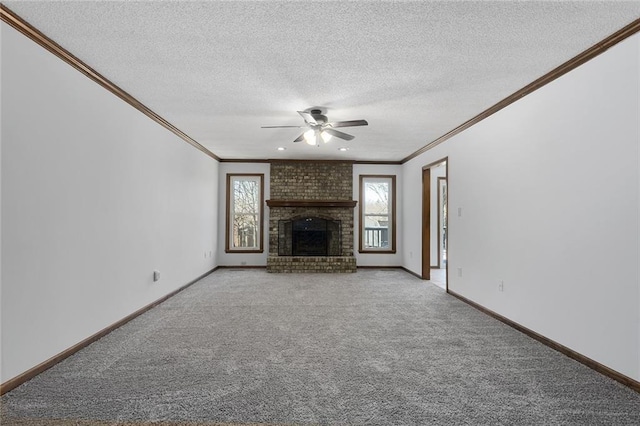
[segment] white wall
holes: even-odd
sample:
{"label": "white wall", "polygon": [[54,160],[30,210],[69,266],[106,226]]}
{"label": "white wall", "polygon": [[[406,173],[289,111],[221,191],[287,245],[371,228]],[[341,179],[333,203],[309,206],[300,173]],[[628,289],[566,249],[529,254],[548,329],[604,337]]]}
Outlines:
{"label": "white wall", "polygon": [[[353,169],[353,199],[358,201],[358,205],[354,208],[354,254],[356,258],[356,262],[358,266],[401,266],[403,263],[403,252],[401,244],[401,240],[403,229],[402,217],[403,199],[403,189],[402,166],[398,165],[384,165],[354,164]],[[358,253],[359,241],[359,218],[358,214],[359,210],[359,175],[396,175],[396,253],[392,254],[378,253]]]}
{"label": "white wall", "polygon": [[[9,380],[210,270],[216,266],[218,162],[206,156],[6,25],[2,22],[2,164],[2,262],[2,363],[1,382]],[[161,281],[152,282],[152,271],[161,271]]]}
{"label": "white wall", "polygon": [[[639,54],[640,35],[635,35],[589,62],[404,165],[404,251],[420,252],[419,236],[411,230],[420,224],[421,167],[443,157],[449,156],[449,233],[450,289],[510,319],[634,379],[640,380],[639,213],[639,81],[640,77]],[[405,267],[420,272],[420,263],[415,257],[406,260]],[[498,292],[498,283],[504,279],[504,292]],[[457,208],[462,208],[462,217],[457,216]],[[457,275],[457,268],[462,268],[462,278]]]}
{"label": "white wall", "polygon": [[[265,202],[264,233],[264,253],[257,254],[247,253],[225,253],[224,231],[226,224],[226,173],[240,174],[245,173],[265,173],[265,200],[269,199],[270,190],[269,186],[270,174],[270,165],[266,163],[256,163],[222,162],[219,168],[218,224],[220,237],[218,241],[218,265],[223,266],[266,266],[268,254],[268,248],[269,238],[268,234],[269,210]],[[402,205],[402,165],[365,165],[355,164],[353,168],[353,199],[358,201],[359,193],[359,174],[381,174],[396,175],[396,207],[398,211],[397,230],[398,242],[402,231],[401,213]],[[354,210],[354,252],[358,266],[402,266],[402,251],[399,245],[395,254],[358,254],[358,206]]]}
{"label": "white wall", "polygon": [[[269,249],[269,209],[266,204],[270,194],[270,163],[248,163],[222,162],[219,168],[218,223],[218,228],[220,237],[218,240],[218,264],[221,266],[266,266]],[[263,227],[264,249],[263,253],[225,253],[226,202],[226,177],[228,173],[235,174],[249,174],[260,173],[264,174],[264,199],[263,210],[264,214]]]}

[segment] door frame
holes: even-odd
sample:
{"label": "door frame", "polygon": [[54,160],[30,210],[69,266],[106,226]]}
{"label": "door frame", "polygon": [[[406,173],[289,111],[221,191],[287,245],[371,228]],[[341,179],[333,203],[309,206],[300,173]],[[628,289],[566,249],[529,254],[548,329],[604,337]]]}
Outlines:
{"label": "door frame", "polygon": [[[422,274],[421,276],[423,280],[430,280],[431,263],[430,265],[431,250],[431,168],[441,163],[445,162],[445,174],[448,194],[447,199],[447,211],[449,211],[448,205],[449,203],[449,161],[448,156],[440,159],[422,167]],[[448,245],[446,268],[446,291],[448,292],[450,252]]]}
{"label": "door frame", "polygon": [[443,176],[438,177],[437,189],[438,193],[437,197],[438,209],[437,221],[438,243],[438,264],[437,262],[438,269],[442,269],[442,253],[443,243],[442,239],[443,215],[443,209],[441,208],[442,200],[442,194],[441,187],[443,180],[445,187],[445,191],[448,190],[447,177]]}

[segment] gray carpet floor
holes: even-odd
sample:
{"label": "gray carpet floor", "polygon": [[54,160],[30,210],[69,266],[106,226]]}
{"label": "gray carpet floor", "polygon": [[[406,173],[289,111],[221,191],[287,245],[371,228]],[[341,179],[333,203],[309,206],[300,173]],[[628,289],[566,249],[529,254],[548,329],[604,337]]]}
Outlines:
{"label": "gray carpet floor", "polygon": [[447,294],[441,289],[399,270],[361,270],[354,274],[269,274],[262,270],[233,270],[223,268],[2,397],[2,424],[39,424],[46,421],[76,424],[146,424],[152,422],[183,424],[358,425],[640,425],[640,395],[537,342]]}

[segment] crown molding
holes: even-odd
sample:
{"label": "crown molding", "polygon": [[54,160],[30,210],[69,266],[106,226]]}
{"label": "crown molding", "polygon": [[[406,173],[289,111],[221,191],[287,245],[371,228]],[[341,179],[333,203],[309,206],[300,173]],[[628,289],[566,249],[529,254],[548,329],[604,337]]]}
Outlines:
{"label": "crown molding", "polygon": [[415,158],[483,120],[520,99],[560,77],[592,59],[624,40],[640,31],[640,18],[629,24],[556,68],[500,101],[474,117],[448,132],[401,160],[402,165],[403,164]]}
{"label": "crown molding", "polygon": [[271,161],[272,160],[264,159],[243,159],[223,158],[219,160],[222,163],[270,163]]}
{"label": "crown molding", "polygon": [[404,164],[400,161],[379,161],[359,160],[354,160],[353,162],[354,164],[365,165],[399,165]]}
{"label": "crown molding", "polygon": [[354,160],[340,160],[306,159],[240,159],[226,158],[219,161],[222,163],[350,163],[350,164],[354,163]]}
{"label": "crown molding", "polygon": [[218,160],[222,163],[345,163],[365,165],[399,165],[404,164],[400,161],[385,161],[363,160],[349,160],[305,159],[238,159],[225,158]]}
{"label": "crown molding", "polygon": [[95,70],[20,17],[4,5],[0,3],[0,19],[28,38],[47,50],[110,92],[118,97],[144,114],[179,137],[186,142],[210,157],[216,160],[220,161],[219,157],[172,124]]}

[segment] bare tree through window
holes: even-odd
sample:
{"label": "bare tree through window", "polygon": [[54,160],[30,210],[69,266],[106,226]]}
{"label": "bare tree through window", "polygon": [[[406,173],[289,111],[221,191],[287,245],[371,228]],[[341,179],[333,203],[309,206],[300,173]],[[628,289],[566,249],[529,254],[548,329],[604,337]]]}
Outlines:
{"label": "bare tree through window", "polygon": [[361,239],[360,244],[361,250],[367,250],[390,251],[393,249],[393,232],[394,196],[395,176],[361,176]]}
{"label": "bare tree through window", "polygon": [[229,227],[228,250],[259,250],[261,247],[262,187],[262,175],[230,175],[228,179],[229,203]]}

